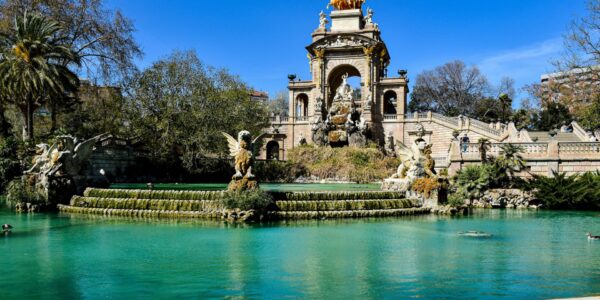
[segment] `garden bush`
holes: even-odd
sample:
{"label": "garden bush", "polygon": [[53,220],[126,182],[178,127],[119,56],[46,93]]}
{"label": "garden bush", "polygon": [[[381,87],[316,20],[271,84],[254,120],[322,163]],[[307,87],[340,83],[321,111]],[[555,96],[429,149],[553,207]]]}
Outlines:
{"label": "garden bush", "polygon": [[448,199],[447,204],[451,206],[452,207],[460,207],[464,205],[465,205],[465,200],[463,195],[459,193],[453,193],[448,196]]}
{"label": "garden bush", "polygon": [[299,166],[306,171],[307,174],[316,176],[321,179],[335,179],[363,183],[368,183],[380,181],[391,176],[396,170],[401,161],[398,158],[388,157],[375,147],[358,148],[352,147],[337,148],[323,147],[319,147],[312,145],[304,145],[306,146],[296,147],[288,152],[288,159],[291,163]]}
{"label": "garden bush", "polygon": [[430,197],[432,192],[438,190],[441,186],[437,178],[419,178],[414,181],[411,186],[411,190],[423,195],[427,198],[429,198]]}
{"label": "garden bush", "polygon": [[273,200],[272,196],[268,193],[259,189],[249,190],[241,192],[225,192],[221,200],[224,207],[230,209],[238,209],[246,211],[253,210],[259,213],[264,213],[268,210],[269,206],[273,204]]}
{"label": "garden bush", "polygon": [[26,184],[21,179],[17,179],[10,182],[8,186],[7,191],[6,203],[11,207],[18,203],[26,203],[46,205],[48,204],[45,197],[32,187]]}
{"label": "garden bush", "polygon": [[535,176],[525,184],[525,188],[533,192],[534,197],[546,207],[550,209],[566,209],[589,210],[600,210],[600,171],[595,172],[590,172],[579,175],[568,176],[564,174],[553,173],[553,177]]}
{"label": "garden bush", "polygon": [[13,138],[0,138],[0,195],[5,194],[7,190],[9,183],[15,178],[21,174],[21,166],[17,154],[19,151],[19,143]]}

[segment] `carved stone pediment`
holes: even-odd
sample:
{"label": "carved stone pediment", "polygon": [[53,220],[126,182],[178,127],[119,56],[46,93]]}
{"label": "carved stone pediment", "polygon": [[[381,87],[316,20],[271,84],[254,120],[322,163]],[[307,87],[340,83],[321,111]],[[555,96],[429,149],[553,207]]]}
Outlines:
{"label": "carved stone pediment", "polygon": [[359,35],[347,34],[341,34],[324,38],[313,43],[309,48],[310,49],[322,50],[323,49],[337,49],[352,48],[373,47],[379,44],[379,42],[375,40],[365,37]]}

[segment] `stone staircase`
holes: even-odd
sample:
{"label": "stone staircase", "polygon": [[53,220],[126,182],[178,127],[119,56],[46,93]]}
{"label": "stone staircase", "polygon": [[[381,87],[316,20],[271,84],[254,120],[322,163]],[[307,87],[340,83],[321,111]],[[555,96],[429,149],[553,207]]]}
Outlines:
{"label": "stone staircase", "polygon": [[[84,196],[76,196],[72,198],[69,205],[59,205],[59,211],[67,213],[90,214],[112,216],[143,218],[179,218],[222,219],[224,208],[220,200],[225,193],[221,191],[159,191],[137,190],[97,189],[86,189]],[[275,203],[270,207],[267,217],[274,220],[289,219],[310,219],[384,217],[404,216],[429,213],[430,208],[423,208],[415,201],[405,199],[404,194],[399,192],[370,191],[368,192],[295,192],[285,193],[271,192]]]}
{"label": "stone staircase", "polygon": [[310,219],[343,218],[386,217],[412,215],[429,213],[430,209],[421,207],[416,201],[406,199],[404,193],[400,192],[386,192],[372,191],[370,192],[311,192],[289,193],[273,193],[277,210],[270,212],[276,219]]}

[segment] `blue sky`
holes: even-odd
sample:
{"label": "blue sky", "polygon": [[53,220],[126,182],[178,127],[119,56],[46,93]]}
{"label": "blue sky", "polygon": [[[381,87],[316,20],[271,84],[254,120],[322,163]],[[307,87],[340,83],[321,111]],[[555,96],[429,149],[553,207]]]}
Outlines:
{"label": "blue sky", "polygon": [[[374,21],[379,24],[392,57],[389,74],[394,74],[397,69],[408,69],[413,83],[418,73],[456,59],[479,66],[491,83],[498,84],[502,77],[509,76],[516,80],[516,86],[538,82],[541,74],[552,71],[551,60],[559,57],[563,46],[562,38],[572,20],[585,14],[585,0],[367,0],[366,6],[374,8]],[[146,55],[138,64],[143,68],[176,50],[196,50],[201,59],[207,64],[228,69],[257,89],[266,91],[273,95],[286,88],[288,73],[296,73],[301,79],[310,79],[305,47],[311,42],[311,33],[318,25],[318,13],[326,8],[328,0],[261,0],[251,1],[231,0],[227,1],[187,0],[108,0],[108,7],[119,9],[134,21],[137,30],[136,37]]]}

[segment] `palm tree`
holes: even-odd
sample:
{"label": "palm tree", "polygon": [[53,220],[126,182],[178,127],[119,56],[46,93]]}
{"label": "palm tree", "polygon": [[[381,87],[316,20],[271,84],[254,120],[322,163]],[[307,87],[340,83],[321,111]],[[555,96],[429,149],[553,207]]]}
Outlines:
{"label": "palm tree", "polygon": [[490,143],[489,139],[484,138],[480,138],[478,141],[480,156],[481,154],[481,161],[483,164],[487,163],[488,159],[487,154],[491,146],[491,141]]}
{"label": "palm tree", "polygon": [[21,111],[24,117],[26,130],[24,140],[33,141],[34,133],[33,115],[35,110],[49,100],[76,92],[79,85],[79,81],[76,75],[66,66],[73,64],[79,65],[80,59],[72,49],[63,44],[64,38],[61,26],[56,22],[37,14],[30,14],[26,12],[22,17],[17,17],[11,33],[7,35],[0,35],[1,58],[0,63],[0,86],[10,99]]}
{"label": "palm tree", "polygon": [[525,161],[521,153],[523,152],[523,148],[519,146],[512,144],[508,143],[500,146],[501,152],[499,156],[496,160],[497,165],[502,171],[508,175],[510,180],[513,177],[515,172],[519,172],[523,170],[525,166]]}
{"label": "palm tree", "polygon": [[503,123],[506,123],[508,118],[507,117],[506,113],[509,107],[512,107],[512,99],[506,94],[501,94],[499,98],[502,108],[502,119]]}

